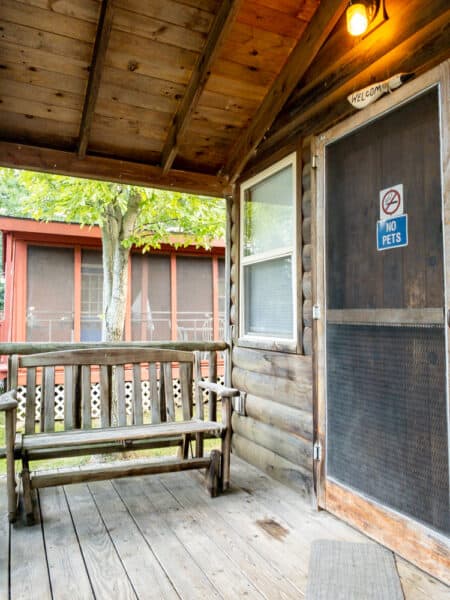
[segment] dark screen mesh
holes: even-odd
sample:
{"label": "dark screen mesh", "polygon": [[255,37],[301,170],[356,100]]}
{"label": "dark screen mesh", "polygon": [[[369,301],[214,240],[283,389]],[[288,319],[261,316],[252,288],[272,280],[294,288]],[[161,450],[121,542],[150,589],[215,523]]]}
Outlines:
{"label": "dark screen mesh", "polygon": [[450,533],[447,426],[445,384],[445,344],[443,328],[438,326],[402,327],[330,324],[327,329],[328,371],[327,378],[328,394],[328,475],[339,481],[443,532]]}

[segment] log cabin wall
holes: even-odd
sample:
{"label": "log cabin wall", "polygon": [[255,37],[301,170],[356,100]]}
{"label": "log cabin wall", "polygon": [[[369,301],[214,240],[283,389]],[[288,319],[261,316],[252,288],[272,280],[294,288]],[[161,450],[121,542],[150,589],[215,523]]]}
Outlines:
{"label": "log cabin wall", "polygon": [[[231,209],[231,290],[230,297],[231,303],[230,318],[233,335],[232,372],[232,384],[246,393],[245,416],[235,413],[233,417],[233,453],[306,495],[312,491],[312,459],[313,437],[312,396],[312,323],[311,248],[311,163],[310,138],[296,145],[297,159],[297,245],[297,284],[298,346],[296,352],[286,352],[253,348],[240,344],[238,332],[239,322],[239,256],[240,190],[236,190]],[[255,167],[244,176],[243,181],[271,164],[266,162]],[[292,152],[293,147],[281,150],[280,156]],[[279,158],[273,157],[272,164]]]}

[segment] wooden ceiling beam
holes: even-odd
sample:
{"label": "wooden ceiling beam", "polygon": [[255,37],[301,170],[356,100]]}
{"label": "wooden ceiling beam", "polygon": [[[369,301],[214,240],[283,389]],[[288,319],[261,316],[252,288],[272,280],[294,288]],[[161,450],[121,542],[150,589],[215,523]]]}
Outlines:
{"label": "wooden ceiling beam", "polygon": [[209,78],[212,64],[220,51],[222,43],[229,31],[234,21],[241,0],[223,0],[209,32],[205,47],[196,64],[183,98],[173,119],[163,150],[161,164],[164,174],[168,172],[172,165],[178,152],[180,144],[186,133],[193,113]]}
{"label": "wooden ceiling beam", "polygon": [[100,84],[101,76],[112,27],[113,11],[112,0],[102,0],[102,2],[90,70],[79,133],[78,150],[78,156],[81,160],[85,157],[88,145]]}
{"label": "wooden ceiling beam", "polygon": [[53,174],[66,175],[104,181],[119,182],[126,184],[142,186],[215,197],[225,197],[231,193],[231,186],[223,186],[217,177],[213,175],[177,170],[172,170],[169,175],[164,175],[161,167],[104,157],[89,155],[82,159],[78,159],[75,153],[65,151],[20,144],[12,142],[0,141],[0,166],[12,168],[26,169]]}
{"label": "wooden ceiling beam", "polygon": [[265,97],[248,128],[241,137],[234,151],[229,158],[220,175],[226,181],[234,183],[262,140],[298,83],[305,73],[346,8],[349,0],[322,0],[316,12],[299,41],[289,56],[283,68]]}

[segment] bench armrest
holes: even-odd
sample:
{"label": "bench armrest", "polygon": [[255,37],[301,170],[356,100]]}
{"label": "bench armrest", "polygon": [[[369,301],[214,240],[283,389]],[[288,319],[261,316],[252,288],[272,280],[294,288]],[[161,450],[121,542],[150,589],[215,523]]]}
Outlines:
{"label": "bench armrest", "polygon": [[12,390],[0,395],[0,411],[4,411],[16,409],[18,405],[16,398],[16,390]]}
{"label": "bench armrest", "polygon": [[200,388],[216,393],[219,397],[232,397],[239,396],[240,392],[238,389],[227,387],[221,384],[204,381],[199,381],[198,384]]}

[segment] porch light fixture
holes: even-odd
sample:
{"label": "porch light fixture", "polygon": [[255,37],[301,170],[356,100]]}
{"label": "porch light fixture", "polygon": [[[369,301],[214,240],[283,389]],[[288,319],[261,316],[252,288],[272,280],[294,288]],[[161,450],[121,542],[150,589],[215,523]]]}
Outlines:
{"label": "porch light fixture", "polygon": [[381,18],[385,17],[384,2],[379,0],[365,0],[357,2],[350,0],[346,13],[347,31],[353,36],[360,36],[367,32],[369,26],[375,19],[375,18],[379,13],[383,13]]}

